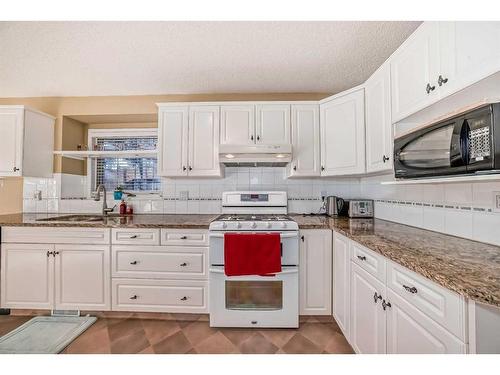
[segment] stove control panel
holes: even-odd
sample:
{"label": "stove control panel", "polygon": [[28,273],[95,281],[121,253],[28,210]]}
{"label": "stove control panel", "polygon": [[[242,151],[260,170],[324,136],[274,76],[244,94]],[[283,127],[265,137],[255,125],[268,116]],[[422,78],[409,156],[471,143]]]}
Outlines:
{"label": "stove control panel", "polygon": [[210,224],[209,229],[212,231],[223,231],[227,232],[232,231],[269,231],[298,230],[298,225],[293,221],[215,221]]}

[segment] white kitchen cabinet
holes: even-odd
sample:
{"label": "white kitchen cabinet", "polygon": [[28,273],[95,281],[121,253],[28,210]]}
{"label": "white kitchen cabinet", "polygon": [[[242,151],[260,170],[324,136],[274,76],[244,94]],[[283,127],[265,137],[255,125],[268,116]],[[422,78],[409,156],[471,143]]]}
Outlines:
{"label": "white kitchen cabinet", "polygon": [[188,176],[195,177],[220,176],[220,169],[218,152],[219,140],[219,106],[210,106],[160,106],[158,130],[159,138],[158,172],[159,176],[176,177]]}
{"label": "white kitchen cabinet", "polygon": [[385,294],[385,285],[356,264],[351,263],[351,307],[350,330],[350,342],[356,352],[364,354],[381,354],[386,353],[386,314],[382,307],[382,299]]}
{"label": "white kitchen cabinet", "polygon": [[208,176],[220,176],[219,153],[219,106],[191,106],[189,110],[189,117],[188,166],[188,175],[201,177]]}
{"label": "white kitchen cabinet", "polygon": [[392,113],[393,121],[397,121],[405,117],[418,111],[438,99],[437,80],[439,73],[440,61],[438,36],[439,26],[437,22],[424,22],[403,44],[393,55],[390,60],[391,68],[391,79]]}
{"label": "white kitchen cabinet", "polygon": [[49,115],[29,108],[24,106],[12,106],[0,105],[0,176],[52,177],[53,167],[54,137],[54,126],[55,118]]}
{"label": "white kitchen cabinet", "polygon": [[180,176],[187,176],[188,156],[188,128],[189,124],[188,120],[189,106],[180,106],[178,107],[170,107],[160,108],[158,119],[159,119],[158,130],[158,175],[163,176],[175,177]]}
{"label": "white kitchen cabinet", "polygon": [[470,85],[490,75],[500,71],[500,22],[496,21],[487,22],[483,21],[472,22],[468,21],[459,21],[457,22],[439,22],[440,71],[437,78],[440,96],[446,96]]}
{"label": "white kitchen cabinet", "polygon": [[54,257],[51,255],[54,250],[54,245],[46,244],[7,244],[3,243],[1,251],[1,302],[0,307],[5,308],[34,309],[52,309],[54,305]]}
{"label": "white kitchen cabinet", "polygon": [[349,175],[360,174],[365,173],[365,127],[364,104],[364,89],[357,89],[343,95],[337,96],[320,104],[320,123],[321,145],[321,176]]}
{"label": "white kitchen cabinet", "polygon": [[221,115],[220,144],[241,145],[253,145],[255,142],[255,106],[250,104],[251,105],[223,105],[220,107]]}
{"label": "white kitchen cabinet", "polygon": [[332,230],[301,230],[299,270],[300,289],[299,293],[300,297],[300,306],[299,310],[301,315],[331,315],[332,255]]}
{"label": "white kitchen cabinet", "polygon": [[316,104],[305,104],[301,105],[291,105],[291,124],[292,160],[288,165],[287,170],[288,177],[312,177],[320,175],[320,151],[319,106]]}
{"label": "white kitchen cabinet", "polygon": [[272,145],[290,144],[290,104],[260,104],[256,106],[256,130],[255,139],[257,144]]}
{"label": "white kitchen cabinet", "polygon": [[366,132],[366,170],[368,173],[392,170],[393,166],[393,143],[391,111],[390,63],[384,63],[366,82],[364,86],[365,90],[365,110]]}
{"label": "white kitchen cabinet", "polygon": [[55,245],[55,305],[56,309],[67,310],[110,310],[111,306],[110,285],[111,281],[110,262],[110,251],[109,246],[104,245]]}
{"label": "white kitchen cabinet", "polygon": [[350,264],[350,251],[349,240],[345,237],[335,232],[333,234],[333,294],[332,313],[337,323],[346,337],[349,337],[350,305]]}
{"label": "white kitchen cabinet", "polygon": [[436,322],[428,317],[418,309],[411,304],[400,297],[395,293],[388,289],[387,294],[385,298],[390,305],[386,308],[387,314],[387,352],[393,354],[447,354],[451,353],[456,354],[466,353],[466,345]]}

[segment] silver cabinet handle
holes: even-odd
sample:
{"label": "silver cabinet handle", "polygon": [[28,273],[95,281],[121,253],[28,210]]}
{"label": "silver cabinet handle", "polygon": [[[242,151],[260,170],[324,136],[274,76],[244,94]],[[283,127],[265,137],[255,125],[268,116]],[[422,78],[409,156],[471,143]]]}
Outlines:
{"label": "silver cabinet handle", "polygon": [[428,95],[431,91],[435,90],[436,87],[434,86],[432,86],[428,83],[426,87],[426,91]]}
{"label": "silver cabinet handle", "polygon": [[186,264],[188,263],[184,262],[180,264],[181,267],[185,267],[188,265]]}
{"label": "silver cabinet handle", "polygon": [[377,303],[379,299],[382,299],[382,296],[380,295],[376,292],[375,291],[373,298],[374,299],[374,303]]}
{"label": "silver cabinet handle", "polygon": [[137,235],[133,235],[128,238],[133,239],[134,239],[138,237]]}
{"label": "silver cabinet handle", "polygon": [[48,257],[54,253],[50,251],[47,251],[46,256],[47,254],[47,258]]}
{"label": "silver cabinet handle", "polygon": [[180,238],[181,240],[185,240],[189,237],[185,236],[181,236]]}
{"label": "silver cabinet handle", "polygon": [[443,78],[443,76],[441,75],[439,75],[438,80],[438,85],[441,86],[444,84],[446,84],[448,82],[448,78]]}
{"label": "silver cabinet handle", "polygon": [[138,296],[136,295],[134,295],[129,298],[132,300],[134,300],[138,298]]}
{"label": "silver cabinet handle", "polygon": [[383,154],[383,159],[382,157],[383,163],[384,163],[388,161],[389,161],[390,158],[384,155]]}
{"label": "silver cabinet handle", "polygon": [[389,306],[389,308],[393,306],[391,304],[390,302],[386,302],[385,300],[382,301],[382,305],[384,312]]}
{"label": "silver cabinet handle", "polygon": [[403,288],[408,292],[414,294],[416,294],[418,291],[416,287],[410,287],[406,285],[403,284]]}
{"label": "silver cabinet handle", "polygon": [[185,296],[180,299],[181,301],[185,301],[189,298]]}
{"label": "silver cabinet handle", "polygon": [[357,258],[361,260],[362,261],[366,261],[366,256],[363,256],[357,255]]}
{"label": "silver cabinet handle", "polygon": [[139,262],[135,260],[129,263],[132,265],[137,265],[138,263]]}

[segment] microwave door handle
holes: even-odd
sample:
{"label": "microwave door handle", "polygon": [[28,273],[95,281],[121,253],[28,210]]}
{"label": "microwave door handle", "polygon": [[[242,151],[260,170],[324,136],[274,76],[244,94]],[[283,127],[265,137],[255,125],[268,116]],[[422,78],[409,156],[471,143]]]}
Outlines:
{"label": "microwave door handle", "polygon": [[462,123],[460,133],[460,151],[463,164],[464,165],[468,165],[470,161],[469,158],[469,145],[470,129],[467,120],[464,120]]}

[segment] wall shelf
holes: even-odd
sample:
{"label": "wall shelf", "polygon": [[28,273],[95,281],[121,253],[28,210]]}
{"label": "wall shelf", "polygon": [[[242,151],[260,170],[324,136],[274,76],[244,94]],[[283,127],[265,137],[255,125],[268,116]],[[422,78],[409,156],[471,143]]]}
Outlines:
{"label": "wall shelf", "polygon": [[410,179],[405,180],[385,181],[381,182],[382,185],[407,185],[418,184],[453,183],[471,182],[492,181],[500,181],[500,174],[490,174],[488,175],[475,175],[442,177],[436,178],[432,178]]}
{"label": "wall shelf", "polygon": [[139,150],[135,151],[54,151],[54,155],[60,155],[63,157],[79,160],[84,160],[87,158],[101,158],[105,157],[114,158],[124,158],[147,157],[156,157],[158,152],[157,150]]}

